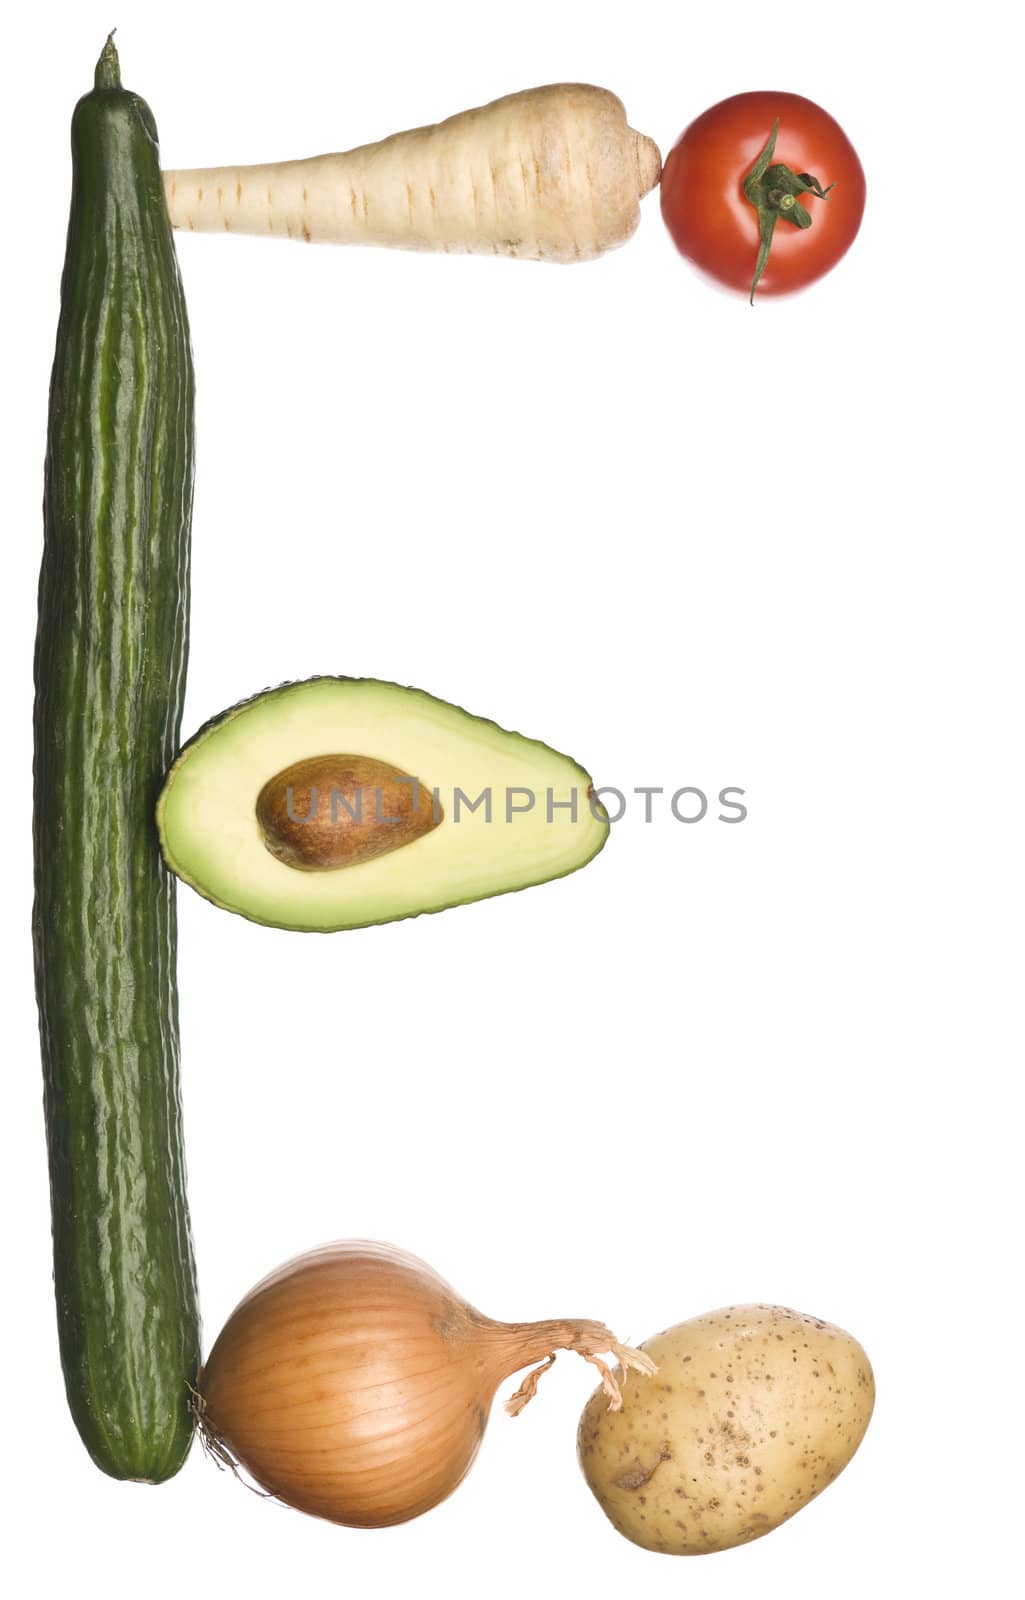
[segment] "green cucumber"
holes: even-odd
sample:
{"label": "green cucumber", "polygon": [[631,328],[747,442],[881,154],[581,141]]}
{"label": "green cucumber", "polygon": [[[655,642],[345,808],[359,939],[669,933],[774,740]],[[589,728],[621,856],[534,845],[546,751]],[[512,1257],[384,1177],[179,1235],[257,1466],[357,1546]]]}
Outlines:
{"label": "green cucumber", "polygon": [[145,103],[121,87],[117,55],[109,39],[96,68],[95,89],[77,105],[72,123],[73,186],[50,403],[36,661],[34,824],[36,889],[34,937],[49,1153],[58,1327],[68,1401],[81,1436],[97,1464],[114,1477],[160,1482],[185,1460],[192,1434],[190,1389],[199,1365],[199,1328],[182,1150],[173,879],[162,864],[154,821],[155,800],[177,747],[187,650],[194,382],[185,305],[161,183],[155,124]]}

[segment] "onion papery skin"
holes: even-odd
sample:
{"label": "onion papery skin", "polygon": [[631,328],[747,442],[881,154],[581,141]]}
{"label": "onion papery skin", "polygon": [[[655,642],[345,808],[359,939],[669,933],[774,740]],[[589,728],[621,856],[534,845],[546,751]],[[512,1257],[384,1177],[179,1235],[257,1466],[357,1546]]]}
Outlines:
{"label": "onion papery skin", "polygon": [[[424,1262],[393,1246],[363,1241],[346,1241],[324,1246],[288,1262],[254,1288],[227,1320],[201,1375],[198,1408],[201,1427],[217,1453],[229,1456],[268,1493],[298,1509],[351,1527],[384,1527],[414,1518],[445,1499],[464,1477],[479,1450],[496,1388],[507,1375],[559,1348],[580,1348],[601,1324],[562,1322],[510,1324],[493,1321],[472,1308]],[[593,1337],[594,1348],[608,1348],[608,1338]]]}

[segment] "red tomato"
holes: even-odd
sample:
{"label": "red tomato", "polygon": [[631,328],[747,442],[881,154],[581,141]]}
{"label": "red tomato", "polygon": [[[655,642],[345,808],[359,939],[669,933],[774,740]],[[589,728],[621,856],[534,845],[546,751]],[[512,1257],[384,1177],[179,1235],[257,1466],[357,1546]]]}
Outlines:
{"label": "red tomato", "polygon": [[824,275],[841,259],[857,234],[865,205],[865,178],[857,153],[836,121],[816,103],[791,93],[762,91],[738,94],[711,107],[688,126],[666,160],[661,181],[661,214],[681,254],[718,283],[750,295],[760,247],[759,210],[744,193],[744,185],[779,120],[778,135],[771,162],[785,164],[791,174],[813,177],[829,194],[803,193],[798,196],[812,222],[804,229],[780,215],[773,230],[768,260],[758,284],[757,294],[779,295],[801,289]]}

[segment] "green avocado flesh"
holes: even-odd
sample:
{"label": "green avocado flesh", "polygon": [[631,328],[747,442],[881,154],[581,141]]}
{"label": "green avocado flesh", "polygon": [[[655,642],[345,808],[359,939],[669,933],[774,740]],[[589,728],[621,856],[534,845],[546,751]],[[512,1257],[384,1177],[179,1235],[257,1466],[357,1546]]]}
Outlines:
{"label": "green avocado flesh", "polygon": [[[281,687],[242,703],[203,729],[181,752],[158,799],[157,819],[165,860],[179,877],[216,905],[264,924],[293,930],[328,931],[366,926],[452,907],[560,877],[586,864],[604,845],[610,827],[586,772],[566,756],[421,691],[377,680],[324,677]],[[436,825],[420,837],[369,860],[326,870],[300,870],[271,853],[257,818],[257,800],[269,780],[300,762],[338,752],[373,759],[435,792]]]}

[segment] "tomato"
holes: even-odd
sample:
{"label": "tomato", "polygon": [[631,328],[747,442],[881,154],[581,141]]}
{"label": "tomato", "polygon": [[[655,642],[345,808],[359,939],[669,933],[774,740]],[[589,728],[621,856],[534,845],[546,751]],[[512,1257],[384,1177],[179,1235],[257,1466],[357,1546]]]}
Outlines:
{"label": "tomato", "polygon": [[[711,107],[688,126],[666,159],[661,182],[661,207],[666,226],[681,253],[707,275],[724,286],[753,295],[760,247],[769,235],[767,262],[757,279],[758,294],[779,295],[803,288],[828,272],[846,252],[859,230],[865,203],[865,178],[857,153],[838,123],[816,103],[791,93],[760,91],[736,95]],[[769,143],[778,118],[778,132],[767,173],[752,184],[751,175]],[[795,226],[793,217],[810,219],[806,225]]]}

